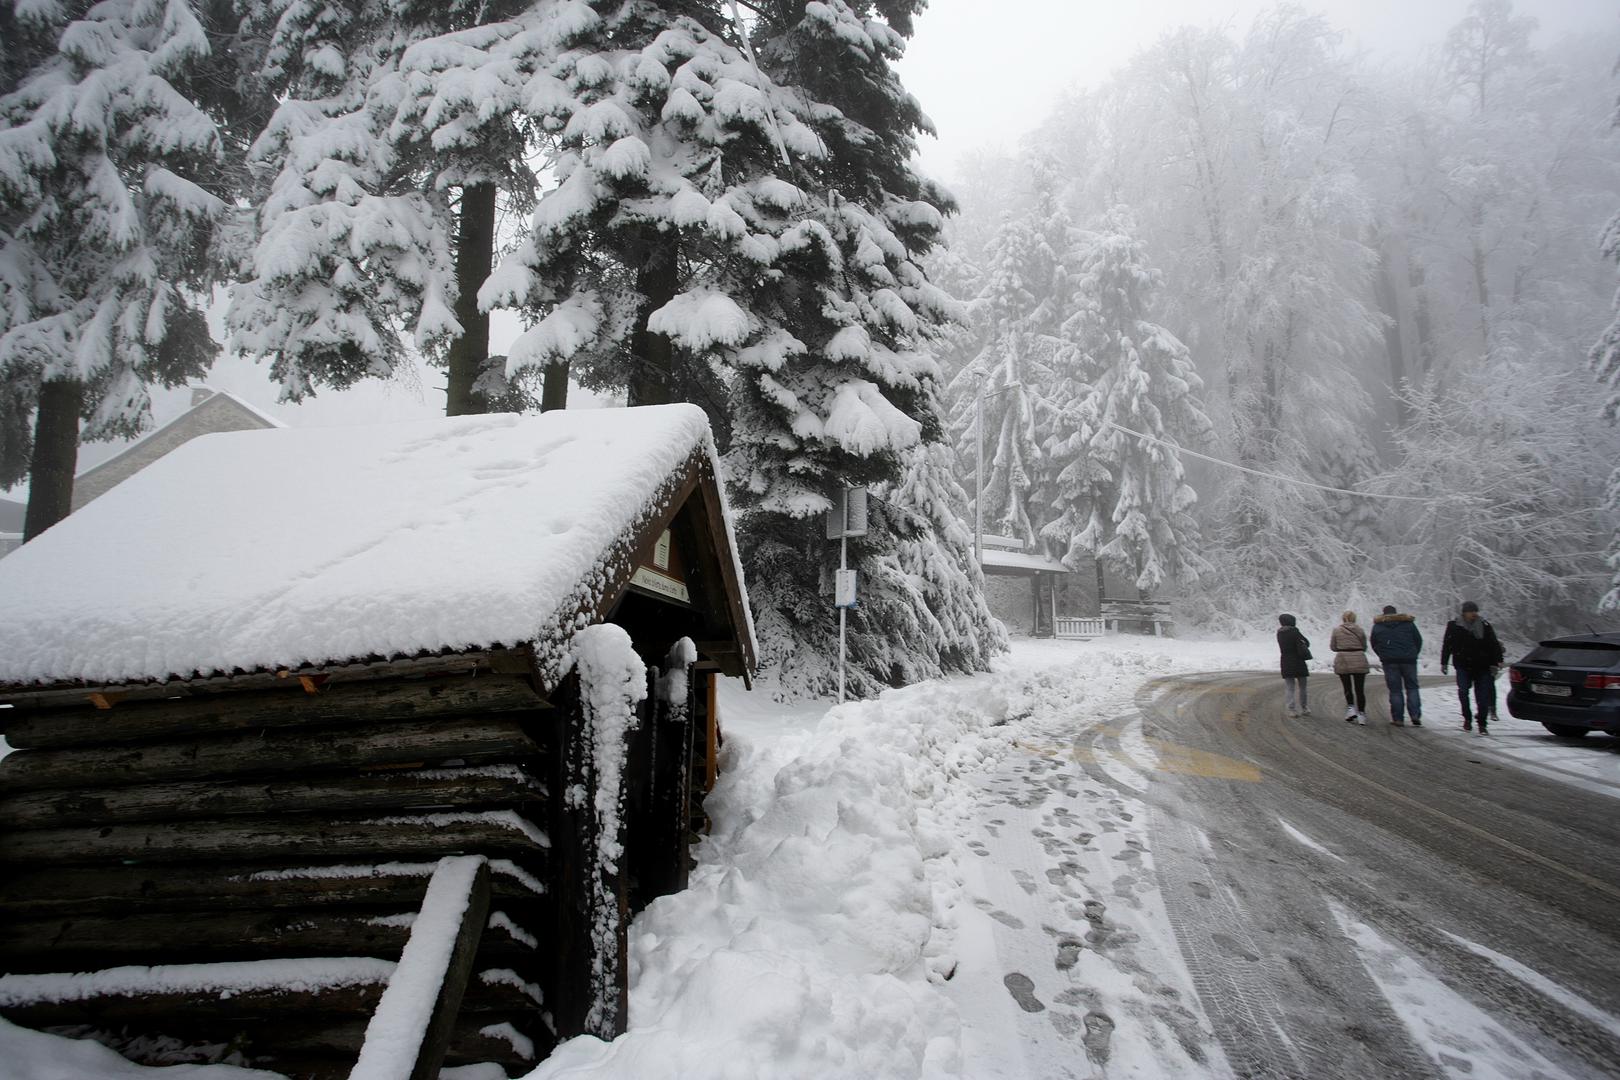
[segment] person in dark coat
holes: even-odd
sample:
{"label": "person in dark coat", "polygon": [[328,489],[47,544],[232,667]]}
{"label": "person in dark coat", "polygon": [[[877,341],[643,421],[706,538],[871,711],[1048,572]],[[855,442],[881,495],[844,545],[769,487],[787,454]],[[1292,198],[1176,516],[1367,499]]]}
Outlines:
{"label": "person in dark coat", "polygon": [[1307,663],[1312,657],[1309,642],[1298,628],[1295,616],[1283,613],[1279,618],[1277,637],[1280,655],[1281,674],[1285,684],[1287,715],[1291,718],[1311,715],[1308,700],[1307,680],[1309,673]]}
{"label": "person in dark coat", "polygon": [[1391,722],[1395,725],[1403,725],[1403,714],[1409,715],[1412,726],[1421,726],[1421,702],[1417,671],[1422,638],[1412,615],[1399,613],[1394,605],[1385,605],[1382,615],[1376,616],[1370,638],[1371,648],[1382,664],[1390,702]]}
{"label": "person in dark coat", "polygon": [[[1487,720],[1495,715],[1496,704],[1495,679],[1505,658],[1505,652],[1491,624],[1483,618],[1476,602],[1468,600],[1461,605],[1459,618],[1447,623],[1442,645],[1441,672],[1445,674],[1449,665],[1454,663],[1465,732],[1477,721],[1479,734],[1487,734]],[[1474,713],[1470,712],[1470,690],[1474,698]]]}

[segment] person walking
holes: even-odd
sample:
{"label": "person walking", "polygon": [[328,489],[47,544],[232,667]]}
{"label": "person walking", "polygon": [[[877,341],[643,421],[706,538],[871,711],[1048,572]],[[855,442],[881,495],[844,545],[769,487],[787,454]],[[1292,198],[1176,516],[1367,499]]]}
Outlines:
{"label": "person walking", "polygon": [[1288,614],[1280,614],[1277,635],[1280,657],[1281,674],[1285,684],[1286,710],[1290,718],[1310,715],[1307,681],[1309,673],[1307,663],[1312,657],[1309,642],[1298,628],[1295,616]]}
{"label": "person walking", "polygon": [[[1448,622],[1442,643],[1441,672],[1446,675],[1448,665],[1454,664],[1464,730],[1468,731],[1477,720],[1479,735],[1488,735],[1487,720],[1495,716],[1496,704],[1495,679],[1505,659],[1505,652],[1491,624],[1483,618],[1477,602],[1467,601],[1461,605],[1458,618]],[[1474,712],[1470,713],[1470,690],[1473,696]]]}
{"label": "person walking", "polygon": [[1368,644],[1365,632],[1358,624],[1355,611],[1344,611],[1340,625],[1333,630],[1330,639],[1330,647],[1334,653],[1334,670],[1343,685],[1347,705],[1345,720],[1363,725],[1367,723],[1365,712],[1365,680],[1370,668],[1366,653]]}
{"label": "person walking", "polygon": [[1412,726],[1421,726],[1421,702],[1417,671],[1422,638],[1412,615],[1399,613],[1394,605],[1385,605],[1382,614],[1376,617],[1370,636],[1371,648],[1381,662],[1389,698],[1392,725],[1403,726],[1403,715],[1409,715]]}

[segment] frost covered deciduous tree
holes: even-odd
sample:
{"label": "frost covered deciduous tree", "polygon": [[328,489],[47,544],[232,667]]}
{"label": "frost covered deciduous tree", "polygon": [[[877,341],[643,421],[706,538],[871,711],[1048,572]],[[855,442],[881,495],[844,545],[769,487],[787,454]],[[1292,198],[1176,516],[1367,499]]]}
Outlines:
{"label": "frost covered deciduous tree", "polygon": [[[3,483],[9,486],[31,470],[26,536],[34,536],[68,513],[79,440],[132,435],[150,420],[149,385],[177,385],[206,371],[215,353],[200,302],[211,276],[209,248],[214,228],[226,208],[218,187],[222,141],[215,120],[200,103],[207,91],[195,85],[211,51],[204,15],[190,0],[103,0],[99,2],[10,5],[0,110],[0,375],[4,388]],[[33,433],[23,428],[32,412]]]}
{"label": "frost covered deciduous tree", "polygon": [[[1602,406],[1603,415],[1611,424],[1620,423],[1620,314],[1609,324],[1589,353],[1590,362],[1600,384],[1606,388],[1607,396]],[[1620,610],[1620,463],[1616,463],[1609,476],[1605,496],[1605,504],[1615,528],[1607,543],[1606,563],[1613,572],[1612,586],[1602,597],[1599,606],[1606,610]],[[1620,262],[1620,214],[1616,214],[1606,225],[1600,239],[1600,251],[1607,260]],[[1611,118],[1611,126],[1620,127],[1620,104]],[[1616,293],[1615,308],[1620,311],[1620,293]]]}
{"label": "frost covered deciduous tree", "polygon": [[1177,447],[1206,438],[1211,427],[1198,399],[1202,385],[1185,344],[1148,317],[1163,275],[1149,265],[1129,213],[1115,209],[1087,245],[1076,281],[1079,309],[1070,319],[1064,336],[1074,344],[1060,358],[1053,395],[1057,415],[1046,443],[1055,517],[1043,531],[1073,567],[1083,558],[1116,568],[1146,594],[1168,582],[1195,583],[1204,567],[1198,526],[1190,512],[1197,496],[1185,480]]}
{"label": "frost covered deciduous tree", "polygon": [[[1434,377],[1411,389],[1412,422],[1397,434],[1402,462],[1376,482],[1375,488],[1420,500],[1386,505],[1391,540],[1382,574],[1387,587],[1411,594],[1437,596],[1447,608],[1459,598],[1482,597],[1527,635],[1546,635],[1566,626],[1580,626],[1593,592],[1586,573],[1592,551],[1607,539],[1600,493],[1618,442],[1607,432],[1593,439],[1588,374],[1573,368],[1550,372],[1538,359],[1528,359],[1501,366],[1471,368],[1444,385]],[[1504,373],[1518,385],[1537,385],[1536,395],[1492,393]]]}

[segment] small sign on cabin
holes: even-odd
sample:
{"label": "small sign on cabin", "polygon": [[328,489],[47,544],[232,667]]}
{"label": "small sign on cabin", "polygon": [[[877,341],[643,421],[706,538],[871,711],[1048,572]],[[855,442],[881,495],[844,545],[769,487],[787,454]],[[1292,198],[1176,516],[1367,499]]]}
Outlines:
{"label": "small sign on cabin", "polygon": [[673,544],[670,531],[665,529],[653,547],[652,566],[642,565],[637,567],[631,578],[631,585],[656,595],[682,603],[690,603],[690,593],[685,580],[684,567]]}

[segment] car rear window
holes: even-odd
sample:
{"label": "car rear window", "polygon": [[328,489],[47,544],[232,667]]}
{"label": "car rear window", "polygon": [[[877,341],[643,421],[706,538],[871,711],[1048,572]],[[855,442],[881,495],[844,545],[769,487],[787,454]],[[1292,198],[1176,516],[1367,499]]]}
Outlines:
{"label": "car rear window", "polygon": [[1532,651],[1526,660],[1530,662],[1558,666],[1583,667],[1608,667],[1620,664],[1620,645],[1598,642],[1578,644],[1564,643],[1556,645],[1543,644]]}

